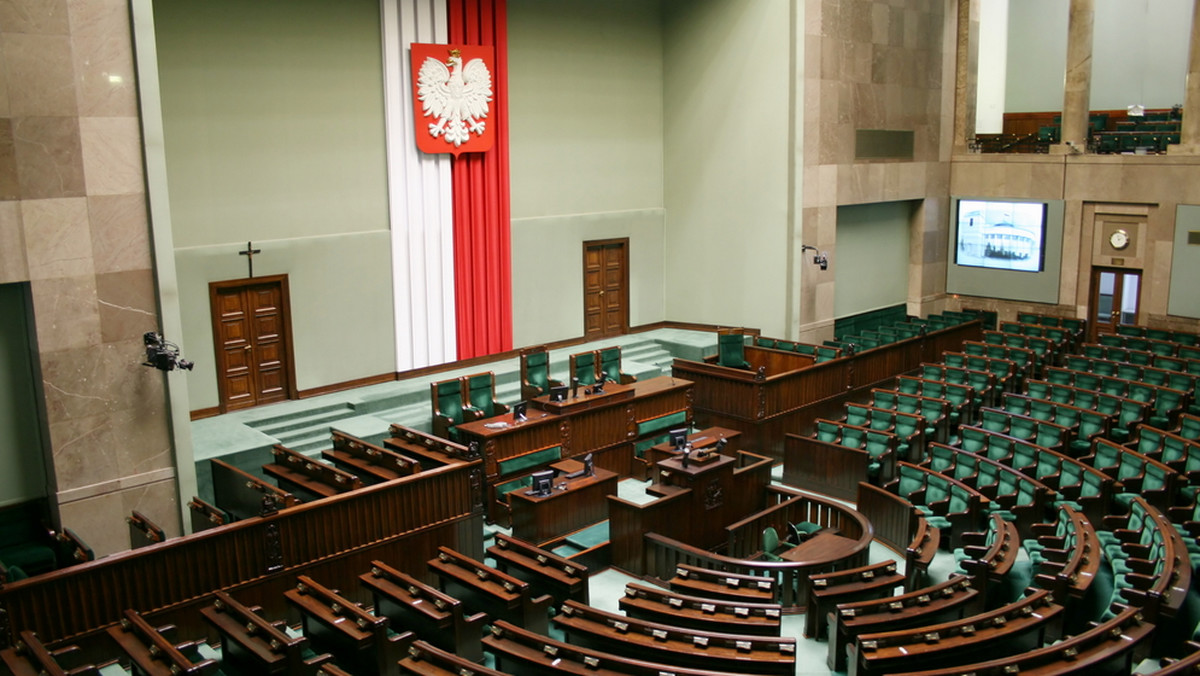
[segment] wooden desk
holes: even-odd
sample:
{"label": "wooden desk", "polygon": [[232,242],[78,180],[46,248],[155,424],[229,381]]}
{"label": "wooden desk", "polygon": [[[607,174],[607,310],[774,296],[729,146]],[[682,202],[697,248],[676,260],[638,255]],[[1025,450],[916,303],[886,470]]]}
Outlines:
{"label": "wooden desk", "polygon": [[561,401],[552,401],[549,394],[542,395],[531,400],[531,404],[537,409],[556,414],[569,414],[592,408],[630,399],[634,396],[634,385],[624,385],[612,383],[607,383],[601,393],[595,393],[591,387],[579,387],[576,396],[572,396],[569,389],[567,393],[567,398]]}
{"label": "wooden desk", "polygon": [[[736,451],[740,450],[740,442],[741,432],[732,429],[721,427],[709,427],[687,435],[687,441],[692,444],[694,451],[715,446],[720,439],[727,439],[727,444],[723,450],[724,455],[736,456]],[[667,441],[646,449],[643,460],[651,469],[659,462],[666,459],[678,457],[679,453]],[[655,477],[646,477],[650,480]]]}
{"label": "wooden desk", "polygon": [[[567,479],[557,478],[550,496],[528,496],[525,490],[512,491],[508,495],[511,511],[513,536],[529,542],[539,544],[609,518],[606,496],[617,494],[618,474],[596,466],[593,475]],[[583,467],[578,461],[568,460],[553,465],[557,467],[569,463]]]}
{"label": "wooden desk", "polygon": [[817,534],[811,538],[780,555],[783,560],[794,562],[798,562],[844,558],[854,553],[859,541],[839,535],[833,531],[827,530]]}
{"label": "wooden desk", "polygon": [[[633,443],[638,437],[638,422],[690,408],[692,382],[684,379],[661,376],[627,385],[611,384],[603,396],[595,397],[587,407],[573,408],[560,414],[530,409],[526,421],[515,421],[511,413],[457,425],[462,444],[476,444],[483,457],[488,490],[488,516],[493,522],[501,518],[502,507],[494,491],[494,486],[500,479],[499,462],[539,449],[561,446],[561,458],[578,458],[590,452],[595,453],[595,464],[625,477],[631,474]],[[539,468],[534,467],[507,474],[505,480]]]}

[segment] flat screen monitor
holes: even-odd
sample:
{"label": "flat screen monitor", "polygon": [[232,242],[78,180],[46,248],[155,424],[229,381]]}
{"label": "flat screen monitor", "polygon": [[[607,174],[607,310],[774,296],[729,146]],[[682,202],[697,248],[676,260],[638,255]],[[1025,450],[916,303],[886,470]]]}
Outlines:
{"label": "flat screen monitor", "polygon": [[1044,247],[1047,205],[1042,202],[975,200],[963,199],[958,202],[955,238],[955,263],[960,266],[1028,272],[1041,272],[1044,267]]}
{"label": "flat screen monitor", "polygon": [[554,386],[550,388],[549,399],[552,402],[563,402],[568,398],[569,386],[564,385],[560,386]]}
{"label": "flat screen monitor", "polygon": [[555,479],[556,471],[551,469],[534,472],[531,476],[532,483],[530,489],[526,491],[526,495],[540,497],[549,496],[552,491],[554,477]]}
{"label": "flat screen monitor", "polygon": [[512,411],[514,421],[519,422],[524,422],[527,418],[527,401],[521,401],[513,404]]}
{"label": "flat screen monitor", "polygon": [[589,452],[585,456],[583,461],[584,465],[584,476],[592,476],[594,473],[594,461],[593,454]]}
{"label": "flat screen monitor", "polygon": [[688,428],[677,428],[668,431],[669,445],[676,450],[682,450],[686,443],[688,432]]}

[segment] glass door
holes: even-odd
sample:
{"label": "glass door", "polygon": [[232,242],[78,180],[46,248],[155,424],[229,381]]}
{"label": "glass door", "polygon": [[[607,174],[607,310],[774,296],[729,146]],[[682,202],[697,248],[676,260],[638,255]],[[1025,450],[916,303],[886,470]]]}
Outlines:
{"label": "glass door", "polygon": [[1115,333],[1119,325],[1131,325],[1137,323],[1140,292],[1140,271],[1119,270],[1096,268],[1093,271],[1091,297],[1089,314],[1092,326],[1091,339],[1096,341],[1096,336],[1107,333]]}

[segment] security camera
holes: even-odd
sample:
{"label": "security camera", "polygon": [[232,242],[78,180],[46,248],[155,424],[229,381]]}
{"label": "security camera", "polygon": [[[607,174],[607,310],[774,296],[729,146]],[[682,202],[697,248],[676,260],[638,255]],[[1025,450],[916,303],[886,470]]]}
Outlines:
{"label": "security camera", "polygon": [[146,353],[146,361],[142,364],[164,371],[172,371],[176,369],[191,371],[194,366],[193,362],[181,358],[178,346],[163,339],[161,335],[155,332],[146,332],[143,337]]}
{"label": "security camera", "polygon": [[822,271],[827,270],[828,266],[828,253],[823,251],[818,254],[814,256],[813,262],[818,265]]}

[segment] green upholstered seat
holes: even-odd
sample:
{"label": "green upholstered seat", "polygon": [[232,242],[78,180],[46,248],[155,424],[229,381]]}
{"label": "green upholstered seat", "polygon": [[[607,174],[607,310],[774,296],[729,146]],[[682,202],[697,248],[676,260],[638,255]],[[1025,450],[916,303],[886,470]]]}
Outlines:
{"label": "green upholstered seat", "polygon": [[762,532],[762,551],[763,559],[769,561],[783,561],[776,553],[780,547],[780,539],[778,533],[774,527],[768,525]]}
{"label": "green upholstered seat", "polygon": [[684,410],[637,422],[637,432],[639,437],[658,432],[686,425],[688,421],[688,412]]}
{"label": "green upholstered seat", "polygon": [[860,405],[847,403],[845,406],[846,414],[845,423],[858,426],[866,426],[870,423],[871,417],[871,411],[866,407]]}
{"label": "green upholstered seat", "polygon": [[445,438],[455,439],[457,434],[454,428],[466,420],[467,412],[465,403],[462,379],[456,378],[448,380],[432,383],[431,387],[433,431],[436,435]]}
{"label": "green upholstered seat", "polygon": [[507,501],[507,494],[512,491],[520,489],[528,488],[532,486],[532,477],[528,475],[505,482],[496,484],[494,488],[496,495]]}
{"label": "green upholstered seat", "polygon": [[476,418],[488,418],[508,411],[510,407],[495,400],[494,375],[491,371],[486,373],[474,374],[466,377],[467,385],[468,407]]}
{"label": "green upholstered seat", "polygon": [[617,383],[627,383],[635,380],[633,377],[622,372],[622,367],[621,348],[618,346],[610,346],[599,350],[600,370],[602,375],[607,381]]}
{"label": "green upholstered seat", "polygon": [[522,398],[531,399],[549,392],[550,387],[561,385],[561,382],[550,378],[550,360],[549,351],[544,348],[527,350],[521,357]]}
{"label": "green upholstered seat", "polygon": [[597,368],[596,353],[592,351],[571,355],[570,360],[570,366],[571,376],[577,381],[580,386],[592,386],[597,380]]}
{"label": "green upholstered seat", "polygon": [[526,453],[499,461],[497,465],[498,473],[502,476],[528,470],[560,460],[562,456],[562,448],[560,444]]}
{"label": "green upholstered seat", "polygon": [[745,340],[743,334],[739,333],[718,334],[718,364],[726,367],[744,369],[750,369],[750,364],[745,359]]}
{"label": "green upholstered seat", "polygon": [[609,522],[606,520],[593,525],[571,534],[565,538],[567,543],[582,550],[586,550],[609,541]]}

